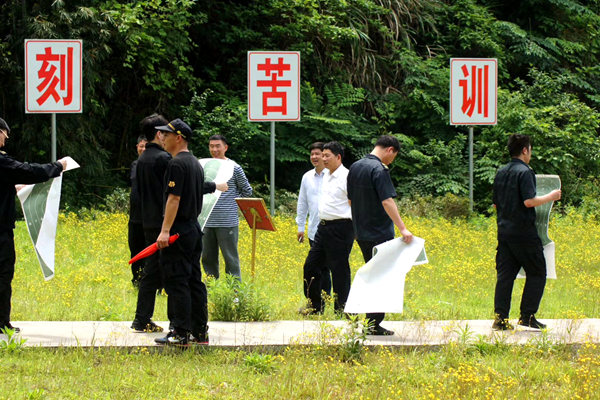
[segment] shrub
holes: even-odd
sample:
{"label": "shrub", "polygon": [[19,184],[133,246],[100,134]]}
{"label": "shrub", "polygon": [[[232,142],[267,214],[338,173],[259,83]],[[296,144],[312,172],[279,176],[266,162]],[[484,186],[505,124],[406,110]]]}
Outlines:
{"label": "shrub", "polygon": [[271,307],[261,291],[257,289],[253,283],[245,281],[241,282],[235,277],[229,274],[225,274],[225,276],[218,279],[211,277],[208,278],[207,285],[209,292],[209,313],[211,320],[226,321],[266,321],[270,319],[272,314]]}

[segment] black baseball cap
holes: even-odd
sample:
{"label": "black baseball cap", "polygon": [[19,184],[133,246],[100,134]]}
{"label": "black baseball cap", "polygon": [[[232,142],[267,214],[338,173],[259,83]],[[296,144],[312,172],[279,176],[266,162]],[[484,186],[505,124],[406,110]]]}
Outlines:
{"label": "black baseball cap", "polygon": [[184,122],[179,118],[172,121],[164,126],[155,126],[155,129],[165,132],[170,132],[175,133],[181,136],[187,141],[190,142],[193,135],[193,130]]}
{"label": "black baseball cap", "polygon": [[8,125],[4,119],[0,118],[0,129],[8,131],[9,134],[11,131]]}

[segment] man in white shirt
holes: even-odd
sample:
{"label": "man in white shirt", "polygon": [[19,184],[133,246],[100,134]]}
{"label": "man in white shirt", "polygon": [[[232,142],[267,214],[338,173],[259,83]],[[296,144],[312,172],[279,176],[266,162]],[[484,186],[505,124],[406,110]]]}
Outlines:
{"label": "man in white shirt", "polygon": [[[310,160],[315,168],[305,173],[302,179],[297,206],[297,213],[296,222],[298,226],[297,238],[299,243],[303,243],[305,236],[305,232],[306,218],[308,213],[308,227],[307,231],[310,247],[313,247],[316,232],[319,223],[318,208],[320,198],[325,167],[323,161],[323,149],[324,143],[320,142],[315,142],[309,147],[310,155]],[[331,281],[330,272],[326,264],[322,264],[321,269],[321,289],[328,295],[330,295],[331,289]]]}
{"label": "man in white shirt", "polygon": [[322,191],[318,209],[318,213],[320,220],[313,245],[310,250],[304,266],[304,276],[305,294],[310,302],[310,307],[302,310],[303,314],[323,313],[324,303],[321,296],[322,290],[322,265],[327,265],[331,271],[336,311],[342,313],[347,300],[351,284],[351,273],[348,259],[354,242],[354,231],[351,216],[351,211],[347,195],[347,183],[348,169],[344,167],[342,163],[344,150],[340,144],[334,141],[324,145],[323,154],[323,160],[326,170],[323,178]]}

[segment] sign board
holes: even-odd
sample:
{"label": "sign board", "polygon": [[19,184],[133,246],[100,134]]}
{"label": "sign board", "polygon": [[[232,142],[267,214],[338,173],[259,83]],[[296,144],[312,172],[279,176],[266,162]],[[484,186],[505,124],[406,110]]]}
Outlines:
{"label": "sign board", "polygon": [[481,59],[451,58],[450,63],[450,125],[497,125],[497,59]]}
{"label": "sign board", "polygon": [[300,121],[300,52],[283,52],[249,51],[248,56],[248,121]]}
{"label": "sign board", "polygon": [[[261,198],[236,198],[235,200],[251,229],[256,229],[272,231],[276,231],[276,228],[263,199]],[[256,225],[255,227],[254,221],[256,221]]]}
{"label": "sign board", "polygon": [[82,113],[82,40],[49,40],[27,39],[25,43],[25,86],[26,102],[25,107],[26,113]]}

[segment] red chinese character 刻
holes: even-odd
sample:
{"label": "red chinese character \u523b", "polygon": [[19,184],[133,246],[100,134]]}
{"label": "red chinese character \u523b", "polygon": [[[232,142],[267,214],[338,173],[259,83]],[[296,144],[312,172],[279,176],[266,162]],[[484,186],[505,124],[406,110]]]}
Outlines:
{"label": "red chinese character \u523b", "polygon": [[[291,64],[284,64],[283,58],[279,58],[277,64],[271,64],[271,59],[267,58],[264,64],[258,64],[258,71],[265,71],[265,75],[272,79],[267,80],[257,81],[257,87],[270,87],[272,91],[263,92],[263,115],[273,112],[278,112],[287,115],[287,92],[278,92],[277,87],[291,87],[291,80],[278,80],[277,78],[283,76],[284,71],[291,71]],[[281,99],[281,105],[278,106],[268,105],[268,99]]]}
{"label": "red chinese character \u523b", "polygon": [[[477,114],[483,114],[486,119],[489,115],[488,94],[489,66],[485,65],[482,69],[475,66],[471,66],[471,80],[470,84],[471,90],[471,97],[469,97],[468,91],[469,81],[466,79],[459,80],[459,85],[463,90],[461,111],[470,117],[472,116],[475,108],[475,102],[477,102]],[[467,66],[463,65],[461,69],[465,78],[469,78],[469,72]]]}
{"label": "red chinese character \u523b", "polygon": [[[73,99],[73,47],[67,48],[67,54],[52,54],[52,48],[46,47],[44,53],[36,55],[36,61],[42,61],[42,65],[38,73],[38,78],[43,81],[37,87],[38,92],[42,93],[40,97],[36,100],[40,106],[46,102],[50,96],[51,96],[57,104],[61,99],[57,91],[57,86],[60,84],[59,90],[63,92],[66,90],[66,96],[62,98],[64,106],[70,105]],[[59,69],[60,78],[56,76],[58,68],[50,62],[59,63],[60,71]]]}

